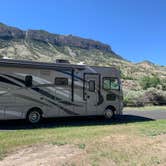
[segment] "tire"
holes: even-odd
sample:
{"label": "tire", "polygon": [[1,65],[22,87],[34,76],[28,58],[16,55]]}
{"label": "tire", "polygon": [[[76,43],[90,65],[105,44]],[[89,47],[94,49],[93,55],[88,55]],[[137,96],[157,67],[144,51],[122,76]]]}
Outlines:
{"label": "tire", "polygon": [[113,119],[114,117],[114,112],[111,108],[107,108],[104,112],[104,117],[107,119]]}
{"label": "tire", "polygon": [[30,110],[27,115],[27,118],[26,118],[28,122],[32,124],[36,124],[40,122],[42,119],[42,117],[41,110],[37,109],[33,108],[35,109]]}

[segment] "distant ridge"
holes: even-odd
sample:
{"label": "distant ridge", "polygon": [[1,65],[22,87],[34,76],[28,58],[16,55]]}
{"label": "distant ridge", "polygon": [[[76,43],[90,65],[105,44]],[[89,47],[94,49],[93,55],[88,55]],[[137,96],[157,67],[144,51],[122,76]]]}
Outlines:
{"label": "distant ridge", "polygon": [[42,30],[30,30],[24,31],[18,28],[8,26],[2,23],[0,23],[0,39],[5,40],[15,40],[19,39],[44,42],[45,43],[49,43],[56,46],[67,46],[72,47],[89,50],[95,49],[104,52],[106,52],[114,54],[114,58],[118,58],[121,59],[123,58],[118,55],[117,55],[114,53],[109,45],[94,40],[88,39],[83,38],[71,35],[61,35],[50,33],[46,31]]}
{"label": "distant ridge", "polygon": [[147,60],[144,60],[144,61],[136,63],[137,64],[147,64],[153,66],[157,65],[152,62]]}

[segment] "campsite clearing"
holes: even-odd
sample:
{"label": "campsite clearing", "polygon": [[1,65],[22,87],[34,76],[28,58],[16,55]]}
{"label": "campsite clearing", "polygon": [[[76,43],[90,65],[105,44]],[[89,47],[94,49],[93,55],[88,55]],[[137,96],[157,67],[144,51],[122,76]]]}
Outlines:
{"label": "campsite clearing", "polygon": [[0,132],[0,155],[1,157],[0,166],[15,165],[19,166],[20,165],[53,165],[57,164],[62,165],[123,165],[164,165],[166,162],[166,120],[152,120],[141,122],[124,123],[96,121],[92,119],[92,123],[89,124],[85,122],[70,124],[68,123],[63,125],[47,127],[39,126],[36,129],[12,130]]}

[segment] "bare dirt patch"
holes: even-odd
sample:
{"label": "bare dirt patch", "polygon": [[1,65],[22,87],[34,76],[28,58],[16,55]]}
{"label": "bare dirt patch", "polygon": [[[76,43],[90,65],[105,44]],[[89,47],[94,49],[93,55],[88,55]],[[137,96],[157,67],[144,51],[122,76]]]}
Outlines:
{"label": "bare dirt patch", "polygon": [[70,165],[71,161],[76,159],[77,158],[81,158],[82,154],[83,154],[83,150],[82,150],[77,147],[73,145],[65,145],[61,146],[53,145],[40,145],[36,146],[35,146],[22,149],[15,152],[6,157],[3,161],[0,161],[0,166],[40,166],[54,166],[59,165],[57,166],[64,165]]}
{"label": "bare dirt patch", "polygon": [[35,145],[30,147],[26,147],[19,149],[14,152],[10,154],[2,161],[0,161],[0,166],[74,166],[72,165],[81,166],[87,166],[94,165],[105,166],[128,165],[138,165],[157,166],[155,165],[165,166],[166,160],[166,134],[155,136],[150,137],[138,135],[130,134],[132,135],[124,134],[113,134],[115,135],[105,136],[100,139],[96,140],[87,143],[85,148],[79,148],[79,146],[75,145],[68,144],[59,146],[51,144],[45,145],[39,144],[41,145]]}

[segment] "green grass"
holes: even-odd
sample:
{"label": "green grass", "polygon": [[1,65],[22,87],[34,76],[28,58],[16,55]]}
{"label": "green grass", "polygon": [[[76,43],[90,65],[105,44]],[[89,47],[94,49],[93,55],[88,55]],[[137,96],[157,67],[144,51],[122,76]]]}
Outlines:
{"label": "green grass", "polygon": [[126,111],[131,111],[129,110],[133,111],[131,110],[142,111],[154,111],[161,110],[166,111],[166,106],[146,106],[144,107],[124,107],[125,112]]}
{"label": "green grass", "polygon": [[[65,127],[46,128],[40,129],[33,129],[10,131],[6,131],[0,132],[0,159],[2,159],[7,153],[23,146],[38,144],[42,143],[55,145],[62,146],[66,144],[74,144],[80,149],[87,152],[87,158],[91,165],[101,165],[98,163],[103,162],[107,159],[111,159],[115,164],[120,165],[124,163],[128,163],[128,165],[136,165],[138,161],[140,164],[147,165],[153,165],[152,159],[158,162],[165,162],[160,158],[160,154],[150,155],[149,157],[145,157],[145,152],[148,154],[147,148],[149,148],[148,140],[146,145],[143,140],[149,139],[150,140],[154,138],[158,135],[166,134],[166,120],[158,120],[156,121],[140,122],[121,124],[115,124],[87,126]],[[135,140],[142,140],[140,147],[129,143]],[[105,138],[111,138],[109,139],[104,142]],[[139,162],[139,160],[142,156],[142,158]],[[122,143],[126,140],[127,142]]]}

